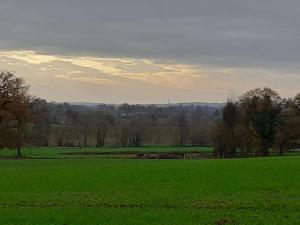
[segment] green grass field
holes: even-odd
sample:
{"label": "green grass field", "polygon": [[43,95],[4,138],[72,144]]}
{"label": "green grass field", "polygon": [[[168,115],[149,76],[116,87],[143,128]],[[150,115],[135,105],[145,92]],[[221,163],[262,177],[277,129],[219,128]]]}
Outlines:
{"label": "green grass field", "polygon": [[108,159],[6,160],[0,160],[0,224],[8,225],[12,224],[17,225],[80,225],[84,224],[95,225],[133,225],[138,224],[169,225],[232,224],[267,225],[300,224],[300,156],[267,158],[214,160],[142,160]]}
{"label": "green grass field", "polygon": [[[124,156],[128,155],[130,156],[134,156],[138,153],[169,153],[173,152],[196,153],[202,153],[209,154],[213,152],[213,147],[129,147],[125,148],[117,147],[112,148],[112,147],[95,148],[91,147],[83,148],[73,147],[75,148],[53,147],[45,147],[41,148],[23,148],[22,153],[23,157],[28,158],[48,158],[52,159],[73,158],[90,158],[94,157],[99,158],[107,157],[114,158],[119,158],[116,156]],[[16,150],[4,149],[0,149],[0,158],[14,158],[16,154]],[[285,156],[300,156],[300,150],[299,150],[292,152],[294,151],[284,153]],[[269,153],[274,156],[278,156],[278,150]],[[90,153],[96,153],[94,155]]]}
{"label": "green grass field", "polygon": [[[132,148],[134,147],[122,148],[118,147],[114,148],[105,147],[101,148],[90,148],[92,147],[84,148],[66,148],[51,147],[47,148],[22,148],[22,154],[24,157],[39,158],[83,158],[84,153],[96,152],[94,153],[116,153],[123,152],[127,153],[133,152],[131,153],[144,152],[144,153],[151,152],[212,152],[214,148],[210,147],[153,147],[138,147]],[[0,152],[0,157],[15,157],[16,153],[15,150],[6,149],[2,149]],[[75,152],[83,154],[75,156],[66,155],[66,153],[77,153]]]}

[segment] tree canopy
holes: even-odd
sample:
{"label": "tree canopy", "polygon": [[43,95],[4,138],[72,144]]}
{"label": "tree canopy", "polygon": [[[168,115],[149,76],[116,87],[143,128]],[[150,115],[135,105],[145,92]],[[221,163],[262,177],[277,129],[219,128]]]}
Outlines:
{"label": "tree canopy", "polygon": [[30,120],[30,114],[29,105],[30,97],[28,93],[29,88],[25,83],[23,79],[15,77],[14,73],[8,72],[1,72],[0,75],[0,147],[15,148],[17,149],[17,157],[21,157],[21,153],[20,148],[24,144],[23,133],[23,128],[26,123]]}

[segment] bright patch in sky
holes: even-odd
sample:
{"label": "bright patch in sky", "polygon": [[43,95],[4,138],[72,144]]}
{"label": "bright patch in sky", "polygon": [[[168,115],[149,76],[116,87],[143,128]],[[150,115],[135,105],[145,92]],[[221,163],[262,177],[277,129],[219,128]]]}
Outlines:
{"label": "bright patch in sky", "polygon": [[76,56],[48,55],[42,54],[32,51],[2,51],[0,54],[0,68],[4,68],[11,71],[16,71],[18,76],[23,76],[31,86],[32,93],[48,100],[61,101],[81,101],[115,103],[165,103],[169,100],[173,102],[200,101],[221,102],[226,100],[227,96],[233,93],[240,93],[248,90],[254,87],[262,87],[267,86],[281,92],[282,96],[292,96],[296,94],[299,87],[300,78],[296,73],[285,74],[267,69],[211,67],[188,64],[183,64],[173,61],[133,58],[104,58],[88,56]]}
{"label": "bright patch in sky", "polygon": [[267,86],[277,91],[284,97],[291,97],[300,91],[300,40],[300,0],[294,0],[161,0],[31,0],[0,0],[0,70],[11,70],[24,77],[31,86],[31,92],[48,100],[63,101],[77,101],[123,103],[156,103],[179,102],[201,101],[218,102],[226,101],[227,95],[239,94],[254,88]]}

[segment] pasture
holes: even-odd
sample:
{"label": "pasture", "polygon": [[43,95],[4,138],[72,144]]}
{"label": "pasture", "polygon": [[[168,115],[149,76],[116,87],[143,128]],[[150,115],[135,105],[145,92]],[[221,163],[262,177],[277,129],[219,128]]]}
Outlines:
{"label": "pasture", "polygon": [[[139,153],[169,153],[173,152],[186,153],[193,153],[191,152],[200,153],[211,153],[214,149],[211,147],[128,147],[124,148],[118,147],[113,148],[109,147],[95,148],[91,147],[83,148],[73,147],[75,148],[67,147],[45,147],[43,148],[23,148],[22,153],[23,157],[28,158],[52,158],[56,159],[67,158],[90,158],[93,156],[98,157],[105,157],[109,156],[113,157],[125,155],[134,156]],[[0,152],[0,158],[14,158],[16,154],[14,150],[6,149],[2,149]]]}
{"label": "pasture", "polygon": [[140,224],[167,225],[191,225],[208,224],[212,225],[233,224],[265,225],[300,224],[300,157],[296,156],[292,157],[283,157],[246,159],[200,160],[144,160],[100,158],[92,159],[35,159],[17,160],[9,159],[0,161],[0,224],[11,225],[33,224],[50,225],[77,225],[81,224],[98,225],[136,225]]}

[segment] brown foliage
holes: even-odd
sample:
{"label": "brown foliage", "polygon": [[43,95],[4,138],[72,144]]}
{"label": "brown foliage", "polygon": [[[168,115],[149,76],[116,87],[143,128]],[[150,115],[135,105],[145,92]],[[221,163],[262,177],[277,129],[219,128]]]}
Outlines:
{"label": "brown foliage", "polygon": [[29,101],[28,88],[25,84],[23,79],[15,77],[14,73],[6,72],[1,72],[0,75],[0,133],[0,147],[14,148],[18,148],[18,157],[20,154],[20,148],[24,142],[23,137],[23,129],[25,125],[30,119]]}

